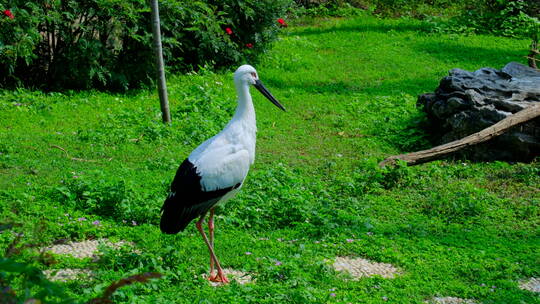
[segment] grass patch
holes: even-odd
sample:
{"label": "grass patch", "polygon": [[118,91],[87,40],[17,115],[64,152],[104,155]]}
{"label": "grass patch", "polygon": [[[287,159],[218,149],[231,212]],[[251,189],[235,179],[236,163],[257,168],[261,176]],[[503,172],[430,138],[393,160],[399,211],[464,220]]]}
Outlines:
{"label": "grass patch", "polygon": [[[88,267],[95,272],[94,280],[62,283],[70,295],[83,301],[100,294],[112,281],[142,271],[158,271],[166,276],[149,284],[126,287],[114,295],[115,302],[150,303],[348,303],[384,303],[419,303],[434,296],[454,296],[492,303],[535,303],[538,296],[518,288],[518,280],[540,275],[538,245],[540,164],[472,163],[460,160],[439,161],[413,167],[378,168],[376,163],[388,155],[430,146],[422,126],[426,117],[415,108],[417,94],[432,91],[451,68],[474,70],[485,66],[500,67],[510,61],[522,61],[529,41],[488,36],[435,35],[426,33],[422,22],[411,20],[384,20],[363,16],[351,19],[315,19],[306,26],[289,27],[257,68],[263,81],[289,110],[283,114],[254,92],[258,123],[257,160],[241,193],[218,212],[216,249],[224,266],[252,273],[257,283],[213,288],[200,276],[207,271],[208,255],[192,224],[183,234],[171,236],[159,233],[159,210],[178,164],[202,141],[219,131],[233,115],[235,94],[230,74],[202,73],[169,78],[169,90],[173,120],[172,126],[161,125],[157,94],[143,90],[124,95],[89,92],[46,93],[23,91],[0,91],[0,213],[3,221],[16,223],[12,231],[0,233],[0,250],[5,250],[17,233],[25,233],[22,242],[49,245],[59,239],[79,240],[104,237],[134,242],[140,252],[108,250],[100,262],[58,257],[57,265],[34,259],[38,253],[29,247],[16,256],[17,261],[29,262],[42,269],[65,267]],[[328,261],[337,256],[361,257],[398,266],[405,274],[394,279],[371,278],[345,282]]]}

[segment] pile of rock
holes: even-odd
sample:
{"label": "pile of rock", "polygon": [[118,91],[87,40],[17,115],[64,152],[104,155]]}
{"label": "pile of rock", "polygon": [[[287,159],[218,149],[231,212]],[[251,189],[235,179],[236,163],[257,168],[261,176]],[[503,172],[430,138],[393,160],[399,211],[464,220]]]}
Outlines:
{"label": "pile of rock", "polygon": [[[432,131],[438,145],[459,139],[488,127],[505,118],[535,103],[540,102],[540,71],[512,61],[500,70],[489,68],[483,68],[473,72],[458,69],[454,69],[449,72],[449,76],[443,78],[435,92],[421,95],[418,100],[418,104],[427,114],[432,126]],[[540,154],[540,119],[537,118],[514,128],[488,142],[474,146],[463,151],[469,158],[479,160],[506,160],[529,161]]]}

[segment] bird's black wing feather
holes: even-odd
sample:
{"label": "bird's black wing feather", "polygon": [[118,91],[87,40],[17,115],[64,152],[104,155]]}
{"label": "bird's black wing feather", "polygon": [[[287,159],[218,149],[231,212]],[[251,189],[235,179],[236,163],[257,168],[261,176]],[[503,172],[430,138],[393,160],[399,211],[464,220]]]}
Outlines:
{"label": "bird's black wing feather", "polygon": [[226,194],[230,191],[240,186],[240,184],[227,188],[210,191],[203,191],[201,184],[201,176],[197,174],[197,169],[187,158],[180,166],[171,185],[171,190],[163,205],[160,224],[161,231],[168,234],[174,234],[184,230],[189,223],[194,219],[204,214],[222,198]]}

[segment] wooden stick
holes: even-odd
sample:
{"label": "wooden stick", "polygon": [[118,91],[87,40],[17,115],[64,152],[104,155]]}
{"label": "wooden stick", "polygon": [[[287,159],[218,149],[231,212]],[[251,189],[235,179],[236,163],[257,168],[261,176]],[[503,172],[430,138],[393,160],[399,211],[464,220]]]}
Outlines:
{"label": "wooden stick", "polygon": [[[50,145],[51,148],[55,148],[60,150],[64,152],[66,157],[70,159],[75,161],[92,162],[99,162],[99,160],[89,160],[80,158],[72,157],[69,154],[66,149],[63,148],[57,145]],[[111,158],[106,159],[109,161],[110,161],[113,159]]]}
{"label": "wooden stick", "polygon": [[398,160],[404,161],[409,165],[414,165],[427,162],[441,158],[451,153],[476,144],[487,141],[505,132],[510,128],[533,119],[540,116],[540,104],[538,105],[531,106],[516,113],[479,132],[470,135],[464,138],[429,149],[410,153],[393,156],[387,158],[378,164],[383,167],[389,164],[393,164]]}

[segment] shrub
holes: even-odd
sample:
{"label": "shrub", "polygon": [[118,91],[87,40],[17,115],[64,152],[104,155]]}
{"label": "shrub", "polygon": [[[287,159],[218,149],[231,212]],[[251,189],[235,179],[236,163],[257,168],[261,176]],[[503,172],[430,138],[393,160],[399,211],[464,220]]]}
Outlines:
{"label": "shrub", "polygon": [[[122,1],[110,0],[32,2],[16,0],[10,2],[12,7],[0,5],[4,15],[0,16],[0,81],[5,85],[21,85],[34,86],[50,90],[63,88],[72,89],[86,89],[94,87],[124,90],[133,87],[139,87],[150,82],[154,76],[150,10],[147,1],[139,0]],[[277,18],[282,16],[292,0],[265,1],[212,0],[196,1],[160,0],[164,54],[166,62],[173,71],[188,71],[203,66],[222,67],[248,60],[252,61],[267,48],[270,42],[275,39],[278,29]]]}
{"label": "shrub", "polygon": [[369,8],[365,1],[359,0],[295,0],[296,5],[295,10],[290,12],[291,15],[300,16],[334,17],[349,17],[358,15],[362,11],[359,9],[365,9]]}
{"label": "shrub", "polygon": [[[540,2],[536,0],[484,0],[480,1],[466,0],[459,0],[455,1],[449,0],[295,0],[296,5],[303,9],[300,14],[315,16],[344,16],[351,15],[351,8],[355,7],[369,10],[377,15],[387,17],[395,17],[408,16],[423,19],[430,19],[436,31],[453,32],[465,32],[486,33],[514,37],[533,37],[538,34],[539,28]],[[451,18],[450,22],[446,21]]]}
{"label": "shrub", "polygon": [[167,58],[175,70],[185,71],[195,69],[203,65],[219,67],[226,66],[248,60],[251,61],[256,60],[256,56],[265,51],[269,44],[277,37],[278,29],[277,19],[283,16],[286,10],[292,1],[288,0],[251,0],[247,1],[229,0],[225,1],[209,0],[202,2],[168,0],[161,2],[163,18],[163,34],[166,38],[164,48],[168,50]]}
{"label": "shrub", "polygon": [[143,8],[143,1],[72,1],[36,2],[12,1],[14,18],[3,28],[0,38],[0,56],[3,65],[0,76],[3,83],[34,85],[52,89],[60,87],[71,88],[89,88],[97,84],[104,85],[123,77],[116,75],[122,71],[115,66],[131,48],[135,47],[134,42],[143,40],[135,30],[140,18],[136,11]]}
{"label": "shrub", "polygon": [[468,3],[460,14],[451,18],[448,22],[435,19],[434,26],[435,31],[462,33],[469,33],[492,34],[511,37],[530,38],[537,36],[540,30],[540,22],[537,17],[540,13],[540,6],[536,1],[526,0],[518,0],[508,1],[482,1],[479,3]]}
{"label": "shrub", "polygon": [[442,217],[449,222],[463,223],[469,221],[478,221],[478,218],[484,216],[489,213],[490,206],[495,205],[499,199],[495,196],[483,189],[459,183],[457,184],[449,184],[447,188],[430,192],[426,200],[423,205],[423,213],[430,216]]}
{"label": "shrub", "polygon": [[158,200],[161,201],[164,192],[148,190],[143,191],[134,184],[126,182],[121,178],[108,176],[100,171],[93,171],[80,176],[72,176],[66,175],[63,185],[53,190],[50,196],[62,203],[80,210],[84,210],[89,214],[93,214],[119,222],[123,222],[129,225],[133,223],[156,223],[159,212],[159,206],[153,203]]}
{"label": "shrub", "polygon": [[363,9],[384,17],[394,17],[407,16],[423,18],[427,15],[432,15],[451,12],[463,7],[469,0],[460,0],[456,1],[446,0],[295,0],[296,5],[305,9],[303,14],[321,16],[346,16],[358,14],[358,9]]}

